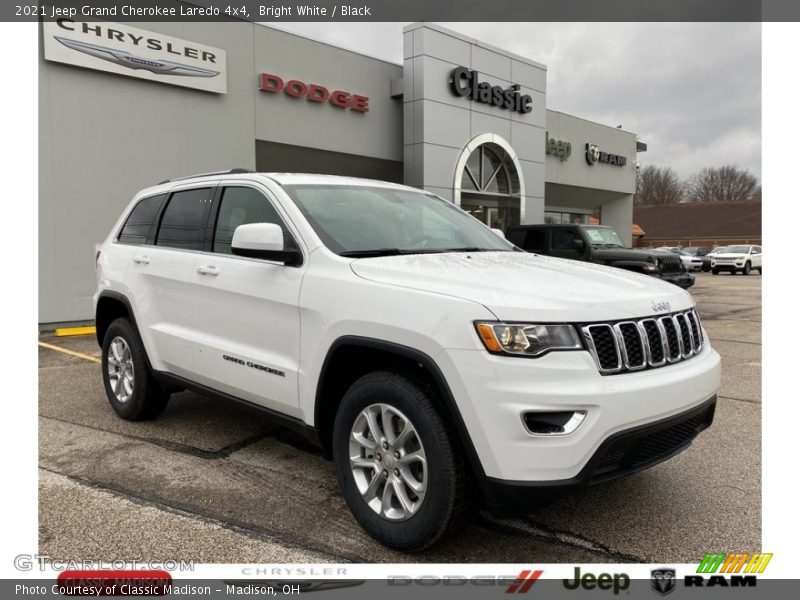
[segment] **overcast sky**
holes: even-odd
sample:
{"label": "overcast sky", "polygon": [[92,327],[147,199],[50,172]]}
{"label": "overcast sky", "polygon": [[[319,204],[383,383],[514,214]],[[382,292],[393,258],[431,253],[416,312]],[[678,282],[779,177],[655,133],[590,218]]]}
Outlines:
{"label": "overcast sky", "polygon": [[[672,166],[683,178],[704,167],[735,163],[761,177],[761,24],[757,23],[643,23],[444,23],[440,25],[543,63],[548,66],[547,107],[633,131],[648,144],[648,151],[638,157],[642,165]],[[402,23],[269,23],[277,27],[394,62],[402,63]]]}

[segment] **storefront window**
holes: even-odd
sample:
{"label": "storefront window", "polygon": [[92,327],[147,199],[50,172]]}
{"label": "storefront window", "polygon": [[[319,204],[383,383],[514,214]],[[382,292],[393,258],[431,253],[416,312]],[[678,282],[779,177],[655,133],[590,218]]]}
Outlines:
{"label": "storefront window", "polygon": [[590,215],[581,213],[558,212],[550,211],[545,211],[545,223],[550,224],[588,224],[589,222]]}

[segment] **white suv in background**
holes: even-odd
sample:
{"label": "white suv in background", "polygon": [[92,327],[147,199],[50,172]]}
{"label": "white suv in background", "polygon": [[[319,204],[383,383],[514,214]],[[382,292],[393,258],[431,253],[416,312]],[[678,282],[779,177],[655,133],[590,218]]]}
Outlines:
{"label": "white suv in background", "polygon": [[726,271],[734,274],[738,272],[744,275],[749,275],[752,270],[757,270],[759,274],[763,274],[762,256],[762,250],[761,246],[751,245],[734,245],[723,248],[712,255],[711,270],[712,274],[717,275],[722,271]]}
{"label": "white suv in background", "polygon": [[682,451],[713,420],[721,363],[701,327],[691,295],[676,286],[626,270],[525,253],[457,207],[425,191],[389,183],[328,176],[233,171],[162,182],[137,194],[103,243],[97,263],[96,324],[102,351],[102,375],[109,402],[120,417],[131,420],[153,418],[165,409],[170,394],[186,388],[256,408],[320,445],[334,461],[344,498],[361,526],[382,543],[406,551],[424,549],[461,524],[473,504],[481,503],[500,515],[532,508],[568,490],[637,472]]}

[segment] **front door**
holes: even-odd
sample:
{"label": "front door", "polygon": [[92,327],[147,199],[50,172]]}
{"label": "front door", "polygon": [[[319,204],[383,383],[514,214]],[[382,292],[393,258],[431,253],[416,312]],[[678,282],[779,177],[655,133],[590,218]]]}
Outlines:
{"label": "front door", "polygon": [[295,417],[299,417],[298,386],[300,319],[298,301],[305,266],[291,267],[276,262],[231,255],[231,241],[236,226],[249,223],[276,223],[284,229],[285,239],[293,243],[293,237],[265,189],[241,185],[231,185],[223,188],[214,212],[212,250],[196,256],[193,275],[195,302],[199,307],[194,325],[200,336],[194,351],[197,381],[215,389]]}

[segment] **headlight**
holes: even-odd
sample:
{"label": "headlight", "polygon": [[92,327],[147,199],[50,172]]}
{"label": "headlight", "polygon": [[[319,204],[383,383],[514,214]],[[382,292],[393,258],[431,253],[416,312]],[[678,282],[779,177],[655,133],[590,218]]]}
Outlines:
{"label": "headlight", "polygon": [[553,350],[582,350],[583,346],[575,329],[572,325],[562,324],[542,324],[479,322],[475,325],[478,334],[489,353],[533,357],[537,357]]}
{"label": "headlight", "polygon": [[642,267],[642,271],[645,273],[650,273],[657,272],[659,268],[655,265],[651,264],[644,264]]}

